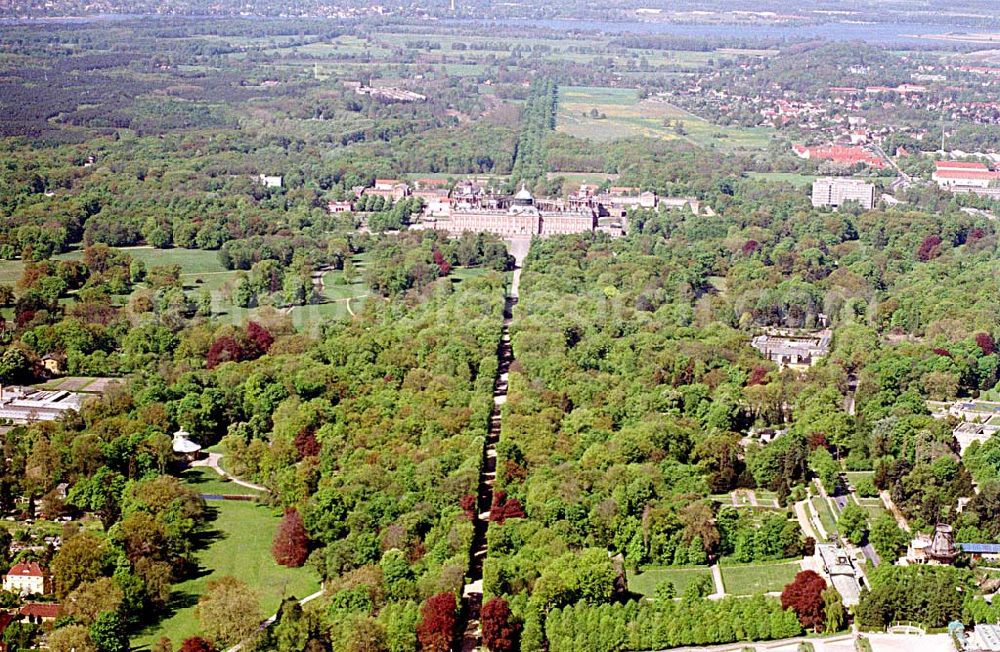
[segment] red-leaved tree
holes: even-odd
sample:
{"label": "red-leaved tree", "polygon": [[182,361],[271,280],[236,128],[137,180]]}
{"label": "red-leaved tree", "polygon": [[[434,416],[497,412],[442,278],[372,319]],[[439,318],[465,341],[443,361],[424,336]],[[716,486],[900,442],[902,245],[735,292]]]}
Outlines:
{"label": "red-leaved tree", "polygon": [[294,443],[299,454],[303,458],[317,456],[321,453],[321,448],[313,430],[310,428],[303,428],[296,436]]}
{"label": "red-leaved tree", "polygon": [[193,636],[184,640],[178,652],[216,652],[216,648],[208,641],[198,636]]}
{"label": "red-leaved tree", "polygon": [[433,253],[433,261],[438,267],[441,276],[447,276],[451,270],[451,264],[447,261],[439,250],[435,250]]}
{"label": "red-leaved tree", "polygon": [[417,637],[424,652],[450,652],[457,620],[457,603],[453,593],[441,593],[432,596],[423,603],[420,610],[420,621],[417,628]]}
{"label": "red-leaved tree", "polygon": [[815,629],[821,626],[825,622],[823,592],[826,587],[826,583],[822,577],[812,570],[798,572],[793,581],[784,587],[781,596],[781,605],[784,610],[790,608],[797,614],[803,629]]}
{"label": "red-leaved tree", "polygon": [[482,635],[484,645],[491,652],[514,652],[517,648],[517,640],[520,628],[519,624],[511,620],[511,612],[507,601],[499,597],[494,597],[484,604],[481,611]]}
{"label": "red-leaved tree", "polygon": [[940,246],[942,242],[942,238],[937,235],[932,235],[926,237],[918,248],[917,255],[918,259],[922,261],[927,261],[937,257],[940,253]]}
{"label": "red-leaved tree", "polygon": [[522,505],[518,499],[514,498],[508,498],[505,492],[501,491],[497,491],[494,495],[490,512],[490,521],[502,525],[507,519],[514,518],[524,518],[525,514]]}
{"label": "red-leaved tree", "polygon": [[751,371],[746,384],[750,386],[765,384],[766,382],[768,371],[765,367],[759,366],[755,366]]}
{"label": "red-leaved tree", "polygon": [[308,535],[301,516],[296,509],[292,508],[285,511],[285,515],[279,525],[273,541],[272,550],[273,557],[278,564],[291,567],[299,567],[303,565],[308,557],[309,551],[309,544]]}
{"label": "red-leaved tree", "polygon": [[471,520],[475,519],[476,513],[477,497],[472,494],[465,494],[460,500],[460,506],[468,519]]}
{"label": "red-leaved tree", "polygon": [[206,358],[206,364],[209,370],[225,362],[236,362],[244,360],[246,357],[242,343],[235,338],[228,336],[222,336],[215,340],[208,351]]}
{"label": "red-leaved tree", "polygon": [[249,321],[246,327],[246,336],[250,357],[255,358],[267,353],[274,341],[274,338],[268,330],[257,322]]}
{"label": "red-leaved tree", "polygon": [[224,335],[217,338],[211,346],[206,356],[206,364],[208,368],[213,368],[225,362],[237,362],[256,359],[268,352],[273,343],[274,339],[268,330],[256,322],[250,321],[247,325],[245,331],[234,336]]}
{"label": "red-leaved tree", "polygon": [[994,353],[996,349],[996,345],[993,337],[990,333],[983,332],[976,334],[975,339],[976,344],[981,350],[984,355],[990,355]]}

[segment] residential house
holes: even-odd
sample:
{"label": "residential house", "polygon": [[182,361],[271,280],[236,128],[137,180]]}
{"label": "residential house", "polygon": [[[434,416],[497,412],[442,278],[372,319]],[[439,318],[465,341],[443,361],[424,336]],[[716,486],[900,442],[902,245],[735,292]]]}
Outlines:
{"label": "residential house", "polygon": [[51,592],[51,578],[46,569],[36,562],[21,562],[12,566],[4,577],[3,587],[5,591],[22,595],[44,595]]}
{"label": "residential house", "polygon": [[62,615],[62,605],[58,603],[27,603],[21,607],[18,613],[21,621],[27,623],[35,625],[41,625],[53,622]]}

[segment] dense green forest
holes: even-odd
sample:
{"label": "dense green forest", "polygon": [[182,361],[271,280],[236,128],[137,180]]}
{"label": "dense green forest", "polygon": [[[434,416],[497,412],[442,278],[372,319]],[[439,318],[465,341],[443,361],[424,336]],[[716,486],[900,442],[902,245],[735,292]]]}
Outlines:
{"label": "dense green forest", "polygon": [[[54,623],[13,622],[2,636],[8,650],[28,650],[44,638],[54,652],[215,651],[242,642],[249,651],[448,651],[472,618],[466,599],[476,531],[486,531],[481,638],[489,652],[653,649],[793,637],[908,620],[938,629],[954,619],[994,623],[997,611],[982,599],[987,573],[964,554],[955,567],[894,567],[912,536],[949,523],[959,542],[1000,543],[1000,445],[994,437],[960,449],[944,406],[1000,397],[1000,271],[994,198],[949,193],[930,182],[933,102],[901,101],[883,141],[915,180],[898,190],[885,173],[851,170],[898,198],[869,210],[814,208],[806,188],[822,166],[790,154],[790,143],[825,138],[844,116],[831,109],[808,123],[763,124],[759,99],[778,89],[796,101],[831,100],[830,85],[902,84],[929,65],[947,70],[948,102],[983,102],[992,87],[952,65],[969,52],[900,52],[876,46],[601,34],[533,27],[448,26],[403,20],[203,20],[165,18],[0,26],[0,385],[80,393],[82,404],[54,421],[0,422],[0,567],[37,561],[51,572]],[[396,198],[368,192],[376,179],[446,189],[465,179],[509,193],[523,184],[548,202],[564,201],[582,186],[684,200],[675,208],[628,208],[622,238],[598,232],[535,239],[520,265],[498,236],[413,228],[433,193]],[[849,614],[837,593],[801,571],[799,561],[828,540],[875,551],[855,558],[870,582]],[[750,343],[769,329],[813,330],[830,329],[830,351],[806,369],[774,364]],[[993,148],[995,126],[978,113],[945,128],[956,143]],[[177,431],[204,450],[201,468],[174,452]],[[495,479],[483,494],[490,428],[499,428]],[[885,103],[866,98],[850,109],[875,124]],[[514,361],[501,379],[506,309]],[[2,591],[0,607],[14,610],[33,600]],[[802,526],[806,504],[824,531]],[[826,495],[856,501],[834,512]]]}

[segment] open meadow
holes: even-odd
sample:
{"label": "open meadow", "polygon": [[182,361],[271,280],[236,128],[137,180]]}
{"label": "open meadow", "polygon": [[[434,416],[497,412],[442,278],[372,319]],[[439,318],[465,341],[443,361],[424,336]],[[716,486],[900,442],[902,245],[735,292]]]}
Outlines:
{"label": "open meadow", "polygon": [[723,581],[727,595],[754,595],[762,593],[779,592],[794,579],[795,575],[802,569],[799,560],[768,563],[758,563],[746,565],[721,566]]}
{"label": "open meadow", "polygon": [[703,577],[711,580],[711,570],[707,567],[702,567],[676,568],[646,568],[639,572],[629,571],[627,575],[627,582],[629,591],[650,598],[654,595],[657,587],[668,581],[673,583],[677,597],[681,596],[686,588]]}
{"label": "open meadow", "polygon": [[682,139],[703,146],[715,146],[728,149],[738,147],[765,148],[772,135],[772,130],[763,128],[742,128],[713,125],[701,117],[677,107],[661,98],[653,97],[640,100],[637,90],[628,88],[576,87],[560,87],[556,130],[596,142],[608,142],[624,138],[641,137],[668,140]]}
{"label": "open meadow", "polygon": [[[175,585],[171,596],[170,615],[161,621],[147,626],[131,642],[134,650],[147,650],[164,635],[177,645],[186,638],[199,632],[199,626],[195,611],[198,598],[205,591],[209,581],[226,576],[235,576],[246,582],[259,598],[263,612],[267,615],[274,614],[282,599],[287,596],[304,597],[318,590],[319,584],[309,568],[287,568],[279,566],[273,561],[270,550],[272,539],[280,520],[271,509],[252,502],[228,501],[211,501],[208,506],[215,513],[205,537],[208,546],[200,549],[196,556],[198,571],[193,578]],[[194,487],[205,486],[195,481]]]}

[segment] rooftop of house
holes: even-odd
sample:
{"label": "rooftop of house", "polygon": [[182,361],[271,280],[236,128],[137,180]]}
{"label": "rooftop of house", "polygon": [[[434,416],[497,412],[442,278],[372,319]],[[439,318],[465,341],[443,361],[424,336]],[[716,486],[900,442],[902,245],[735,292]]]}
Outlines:
{"label": "rooftop of house", "polygon": [[937,169],[934,174],[937,178],[954,179],[987,180],[1000,180],[1000,172],[983,169],[953,170],[955,169]]}
{"label": "rooftop of house", "polygon": [[55,603],[29,603],[22,606],[18,613],[23,617],[34,617],[44,619],[57,619],[62,613],[62,608],[61,604]]}
{"label": "rooftop of house", "polygon": [[40,564],[36,562],[21,562],[12,566],[7,573],[8,576],[33,577],[45,577],[47,574]]}

